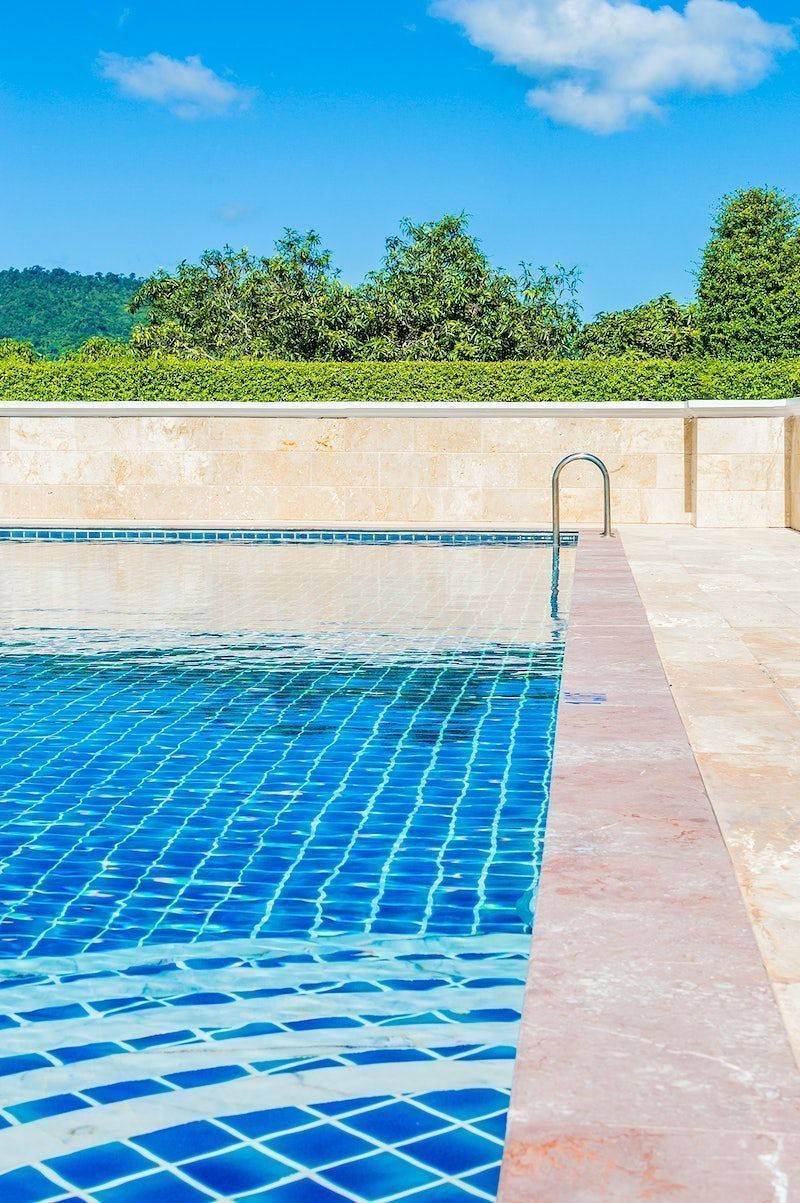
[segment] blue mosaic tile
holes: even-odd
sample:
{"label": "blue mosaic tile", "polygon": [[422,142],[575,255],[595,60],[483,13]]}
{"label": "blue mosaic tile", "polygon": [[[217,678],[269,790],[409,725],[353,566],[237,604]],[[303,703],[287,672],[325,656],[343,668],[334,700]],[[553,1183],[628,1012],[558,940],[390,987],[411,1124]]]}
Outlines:
{"label": "blue mosaic tile", "polygon": [[185,1174],[196,1180],[202,1185],[227,1197],[265,1187],[296,1174],[297,1170],[270,1156],[265,1151],[254,1148],[237,1148],[232,1151],[184,1163],[182,1169]]}
{"label": "blue mosaic tile", "polygon": [[83,1109],[89,1106],[89,1102],[70,1094],[61,1094],[20,1104],[11,1105],[6,1108],[8,1114],[13,1116],[20,1123],[31,1122],[51,1116]]}
{"label": "blue mosaic tile", "polygon": [[475,1203],[476,1198],[481,1199],[489,1198],[494,1199],[496,1195],[496,1188],[493,1195],[488,1196],[483,1193],[476,1195],[475,1191],[453,1183],[444,1183],[425,1190],[418,1191],[413,1195],[414,1203]]}
{"label": "blue mosaic tile", "polygon": [[308,1177],[302,1179],[278,1185],[266,1191],[246,1196],[249,1203],[342,1203],[343,1195]]}
{"label": "blue mosaic tile", "polygon": [[25,1167],[0,1176],[0,1199],[15,1203],[42,1203],[46,1200],[51,1200],[63,1195],[64,1191],[33,1167]]}
{"label": "blue mosaic tile", "polygon": [[499,1160],[502,1152],[501,1146],[464,1128],[457,1128],[403,1145],[403,1153],[443,1174],[456,1175],[471,1169],[481,1168]]}
{"label": "blue mosaic tile", "polygon": [[389,1152],[379,1152],[357,1160],[343,1163],[325,1170],[320,1174],[324,1179],[360,1197],[372,1200],[390,1198],[403,1192],[412,1192],[436,1182],[436,1174],[421,1166]]}
{"label": "blue mosaic tile", "polygon": [[420,1096],[418,1101],[427,1107],[466,1121],[473,1121],[507,1109],[509,1098],[507,1093],[491,1089],[475,1088],[460,1091],[456,1093],[449,1091],[440,1091],[428,1092]]}
{"label": "blue mosaic tile", "polygon": [[47,1160],[44,1164],[73,1186],[82,1189],[89,1188],[153,1169],[153,1161],[121,1143],[113,1142]]}
{"label": "blue mosaic tile", "polygon": [[385,1144],[397,1144],[439,1130],[448,1126],[449,1121],[400,1099],[388,1105],[347,1117],[343,1122],[352,1128]]}
{"label": "blue mosaic tile", "polygon": [[237,1138],[214,1124],[206,1121],[197,1121],[158,1131],[133,1139],[133,1143],[161,1160],[176,1164],[180,1161],[217,1151],[231,1146],[237,1143]]}
{"label": "blue mosaic tile", "polygon": [[85,1095],[100,1104],[116,1102],[163,1093],[170,1089],[165,1083],[145,1079],[141,1080],[123,1081],[85,1089]]}
{"label": "blue mosaic tile", "polygon": [[307,1169],[316,1170],[333,1163],[353,1159],[374,1151],[375,1145],[343,1130],[337,1130],[328,1125],[319,1126],[268,1138],[268,1147],[283,1157]]}
{"label": "blue mosaic tile", "polygon": [[[0,1140],[11,1141],[11,1125],[50,1124],[76,1110],[76,1150],[0,1178],[0,1200],[92,1199],[93,1203],[191,1203],[211,1199],[296,1203],[492,1200],[496,1192],[544,823],[564,639],[559,621],[502,641],[471,634],[465,621],[437,643],[415,630],[412,613],[407,633],[326,642],[328,635],[266,633],[245,620],[241,632],[161,631],[153,641],[123,629],[0,632],[0,1028],[29,1050],[0,1058],[5,1100]],[[312,544],[420,544],[419,559],[452,554],[427,548],[487,548],[473,555],[453,553],[452,564],[498,554],[512,579],[548,557],[536,532],[190,531],[5,528],[0,541],[302,545],[296,556],[313,566]],[[471,581],[455,566],[442,595],[470,596]],[[42,1097],[14,1097],[18,1076],[32,1071]],[[125,1141],[104,1123],[106,1114],[132,1117]],[[282,1104],[244,1111],[242,1099]],[[84,548],[79,555],[112,556],[103,548]],[[149,1108],[161,1126],[144,1132]],[[65,1146],[43,1141],[40,1157]],[[330,1097],[351,1081],[351,1098]]]}
{"label": "blue mosaic tile", "polygon": [[[286,530],[190,529],[163,530],[139,528],[17,528],[1,527],[0,541],[45,541],[76,542],[95,539],[107,542],[182,543],[226,543],[310,545],[332,543],[384,546],[396,544],[424,544],[440,546],[552,546],[552,534],[545,531],[423,531],[419,530],[385,531],[323,529],[303,531]],[[577,532],[561,531],[561,546],[576,546]]]}
{"label": "blue mosaic tile", "polygon": [[473,1174],[465,1175],[463,1181],[470,1186],[482,1191],[493,1200],[496,1195],[499,1183],[500,1173],[500,1166],[499,1164]]}
{"label": "blue mosaic tile", "polygon": [[300,1108],[290,1107],[286,1108],[278,1108],[225,1117],[225,1123],[245,1137],[253,1139],[306,1126],[316,1121],[316,1116]]}
{"label": "blue mosaic tile", "polygon": [[[28,718],[20,732],[0,733],[0,762],[5,796],[0,836],[19,849],[0,880],[0,954],[68,957],[81,951],[216,938],[255,938],[353,932],[454,935],[526,930],[530,925],[516,908],[530,883],[530,863],[540,852],[554,716],[562,647],[486,647],[478,653],[439,652],[376,664],[345,658],[333,665],[299,661],[288,681],[284,664],[301,653],[289,639],[223,657],[223,677],[213,657],[188,661],[182,648],[156,655],[14,655],[0,659],[0,693]],[[207,791],[215,797],[215,821],[228,833],[221,887],[207,839]],[[91,1012],[111,1015],[157,1008],[157,1000],[131,997],[93,998]],[[186,750],[177,761],[166,746],[154,757],[164,713],[170,713],[170,737]],[[228,995],[212,990],[186,996],[186,1006],[226,1004]],[[37,831],[26,828],[30,787],[41,790]],[[43,1020],[78,1018],[82,1007],[40,1008]],[[424,993],[437,985],[397,980],[396,988]],[[91,836],[76,838],[74,820],[79,812]],[[53,731],[54,716],[66,709],[73,718]],[[493,734],[482,751],[475,739],[484,726]],[[100,707],[105,718],[98,733],[93,713]],[[131,706],[138,707],[136,724],[126,721]]]}
{"label": "blue mosaic tile", "polygon": [[131,1180],[116,1186],[94,1191],[92,1196],[96,1203],[208,1203],[208,1200],[215,1197],[204,1190],[168,1172],[160,1172]]}

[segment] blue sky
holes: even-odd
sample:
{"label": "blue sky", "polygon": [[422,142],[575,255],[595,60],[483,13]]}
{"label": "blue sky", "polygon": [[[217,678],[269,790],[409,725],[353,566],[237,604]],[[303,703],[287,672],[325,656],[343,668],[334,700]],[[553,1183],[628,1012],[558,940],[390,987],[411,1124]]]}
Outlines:
{"label": "blue sky", "polygon": [[318,228],[346,279],[355,281],[380,260],[384,239],[405,215],[419,220],[465,209],[492,260],[512,269],[520,260],[580,266],[585,312],[632,304],[667,290],[686,300],[694,288],[692,275],[718,196],[741,185],[771,183],[800,194],[800,157],[796,152],[800,53],[792,47],[790,6],[778,0],[756,0],[757,15],[727,0],[678,0],[670,12],[644,0],[580,0],[567,11],[562,0],[263,0],[145,2],[30,0],[4,8],[0,63],[0,266],[39,265],[143,273],[227,242],[266,254],[284,225]]}

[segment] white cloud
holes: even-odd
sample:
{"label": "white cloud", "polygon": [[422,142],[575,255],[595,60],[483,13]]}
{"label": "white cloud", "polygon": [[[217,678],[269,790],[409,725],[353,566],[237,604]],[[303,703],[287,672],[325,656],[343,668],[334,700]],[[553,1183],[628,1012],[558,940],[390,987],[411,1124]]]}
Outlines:
{"label": "white cloud", "polygon": [[229,224],[234,224],[253,214],[256,211],[252,205],[238,202],[231,202],[222,205],[216,212],[216,216],[222,221]]}
{"label": "white cloud", "polygon": [[155,52],[140,58],[125,57],[114,53],[102,52],[96,62],[102,77],[117,83],[122,95],[163,105],[175,116],[189,120],[202,117],[224,115],[247,107],[255,94],[250,90],[242,88],[223,78],[206,66],[198,56],[189,56],[184,61]]}
{"label": "white cloud", "polygon": [[461,26],[473,44],[492,53],[497,62],[514,67],[537,82],[527,97],[529,103],[555,120],[604,135],[627,128],[641,117],[659,114],[664,99],[676,92],[735,92],[758,84],[773,66],[777,54],[796,46],[789,27],[767,22],[753,9],[728,0],[689,0],[682,10],[665,5],[656,9],[636,0],[433,0],[432,12]]}

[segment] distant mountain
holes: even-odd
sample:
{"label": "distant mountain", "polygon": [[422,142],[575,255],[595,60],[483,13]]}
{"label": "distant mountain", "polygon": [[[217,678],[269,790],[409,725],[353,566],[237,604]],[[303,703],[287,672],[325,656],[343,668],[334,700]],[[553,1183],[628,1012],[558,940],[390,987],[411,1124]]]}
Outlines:
{"label": "distant mountain", "polygon": [[58,268],[49,270],[38,267],[0,270],[0,336],[32,342],[39,352],[48,356],[56,356],[67,350],[75,349],[93,335],[126,340],[136,319],[127,313],[125,307],[142,282],[138,278],[110,273],[87,275]]}

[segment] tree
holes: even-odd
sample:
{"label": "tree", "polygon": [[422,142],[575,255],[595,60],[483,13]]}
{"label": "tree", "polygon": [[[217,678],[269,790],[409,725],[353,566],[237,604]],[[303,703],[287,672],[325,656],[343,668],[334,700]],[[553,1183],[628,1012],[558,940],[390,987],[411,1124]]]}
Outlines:
{"label": "tree", "polygon": [[89,338],[95,336],[127,340],[134,322],[125,307],[141,282],[133,276],[98,273],[87,275],[62,269],[45,270],[39,266],[21,270],[7,269],[0,271],[0,337],[30,341],[42,355],[55,356],[77,348]]}
{"label": "tree", "polygon": [[204,358],[245,356],[291,360],[351,358],[355,347],[351,329],[356,302],[353,291],[341,283],[318,236],[313,230],[303,235],[288,229],[270,258],[255,258],[246,250],[235,252],[229,247],[204,253],[197,265],[181,262],[174,277],[162,270],[143,283],[129,305],[132,314],[147,308],[147,321],[133,331],[132,343],[139,352],[149,353],[159,351]]}
{"label": "tree", "polygon": [[198,264],[182,263],[174,275],[159,271],[142,285],[129,306],[133,314],[147,308],[147,321],[133,331],[132,344],[141,353],[165,352],[194,357],[248,356],[297,360],[334,359],[475,359],[534,358],[567,354],[580,324],[575,293],[578,273],[560,268],[536,273],[523,264],[518,278],[493,268],[470,233],[464,215],[418,225],[405,221],[399,235],[388,240],[384,264],[357,289],[343,284],[316,232],[287,231],[270,258],[259,259],[230,247],[205,253]]}
{"label": "tree", "polygon": [[595,320],[585,325],[578,338],[579,354],[588,357],[607,357],[625,355],[644,357],[676,359],[696,353],[700,346],[696,317],[696,305],[682,305],[669,295],[664,295],[647,303],[629,309],[599,314]]}
{"label": "tree", "polygon": [[765,359],[800,354],[800,212],[795,201],[775,188],[755,188],[738,191],[724,198],[714,221],[711,237],[704,251],[698,284],[699,312],[698,319],[704,348],[710,355],[749,359]]}
{"label": "tree", "polygon": [[577,272],[558,267],[551,273],[542,268],[537,274],[523,263],[519,278],[492,267],[470,231],[464,214],[421,224],[403,221],[400,234],[388,239],[382,268],[368,276],[359,293],[366,306],[361,315],[367,326],[363,357],[377,359],[492,360],[537,358],[568,354],[579,325],[576,296]]}
{"label": "tree", "polygon": [[0,359],[18,359],[30,364],[37,361],[39,355],[31,342],[3,337],[0,341]]}

